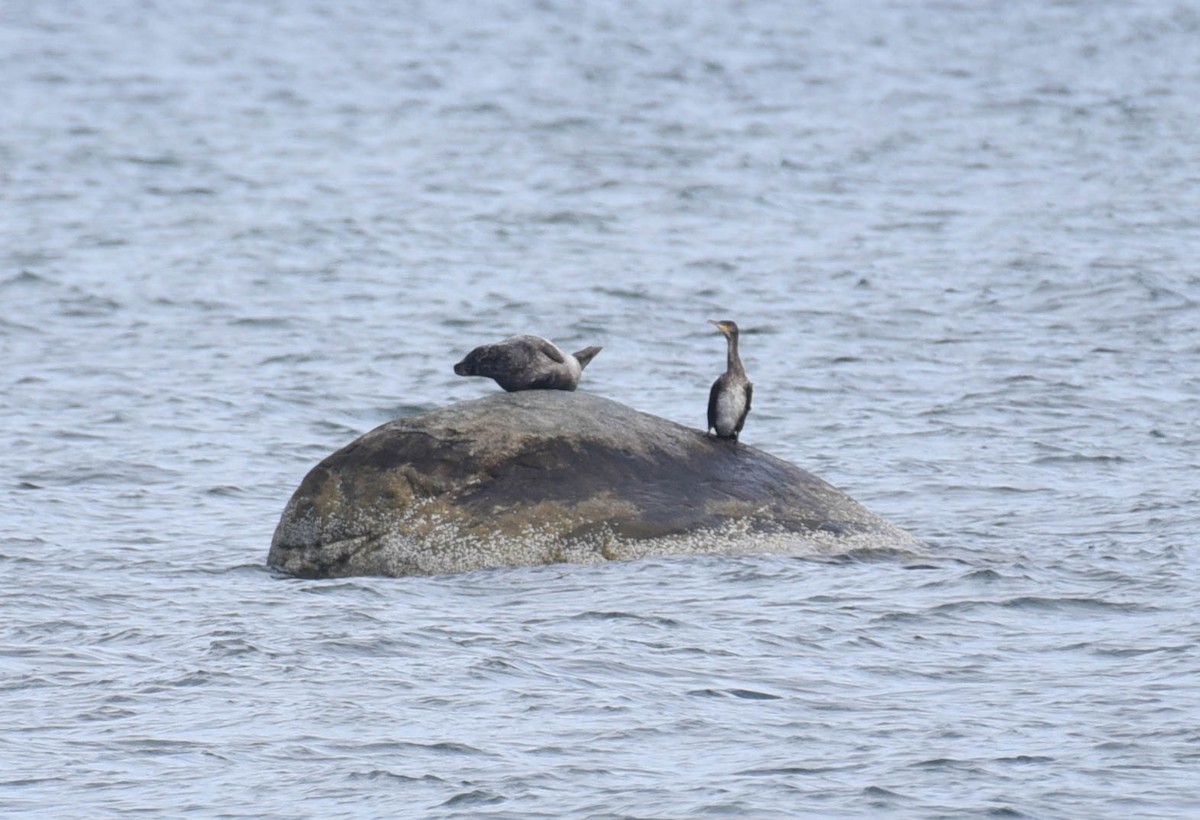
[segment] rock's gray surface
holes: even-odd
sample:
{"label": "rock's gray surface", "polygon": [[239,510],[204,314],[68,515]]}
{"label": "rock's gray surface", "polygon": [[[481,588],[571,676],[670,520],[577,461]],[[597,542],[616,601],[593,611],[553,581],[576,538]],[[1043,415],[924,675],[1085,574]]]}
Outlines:
{"label": "rock's gray surface", "polygon": [[270,566],[302,577],[432,574],[488,567],[572,561],[589,562],[667,554],[746,553],[810,554],[865,548],[915,549],[917,541],[819,478],[751,446],[717,438],[593,395],[552,390],[497,394],[381,425],[313,467],[288,503],[274,535],[268,559]]}

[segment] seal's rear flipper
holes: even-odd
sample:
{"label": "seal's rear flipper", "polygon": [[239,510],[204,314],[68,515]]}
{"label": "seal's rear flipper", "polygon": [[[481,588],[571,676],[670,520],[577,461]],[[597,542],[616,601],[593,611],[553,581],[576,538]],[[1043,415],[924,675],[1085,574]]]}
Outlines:
{"label": "seal's rear flipper", "polygon": [[585,368],[595,355],[599,353],[603,348],[599,346],[591,346],[572,354],[579,363],[581,369]]}

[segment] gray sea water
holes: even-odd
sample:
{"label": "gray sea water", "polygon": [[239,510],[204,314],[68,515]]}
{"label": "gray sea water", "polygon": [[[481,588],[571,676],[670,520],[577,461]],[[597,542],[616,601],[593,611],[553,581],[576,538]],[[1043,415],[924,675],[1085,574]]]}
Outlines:
{"label": "gray sea water", "polygon": [[[1170,0],[652,3],[495,0],[483,3],[7,0],[0,11],[0,814],[19,816],[759,817],[866,816],[1190,817],[1200,814],[1200,72],[1200,9]],[[928,554],[701,558],[510,569],[428,578],[294,581],[263,567],[272,531],[289,496],[315,462],[385,420],[488,393],[494,384],[454,377],[449,366],[474,345],[519,332],[541,333],[571,348],[603,344],[583,388],[698,428],[724,351],[708,319],[737,319],[756,403],[742,439],[818,474],[925,541]]]}

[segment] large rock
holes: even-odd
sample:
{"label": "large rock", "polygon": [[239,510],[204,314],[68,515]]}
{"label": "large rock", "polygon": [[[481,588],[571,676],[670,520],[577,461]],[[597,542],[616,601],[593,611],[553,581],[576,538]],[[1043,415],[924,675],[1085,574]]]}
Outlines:
{"label": "large rock", "polygon": [[715,437],[593,395],[555,391],[532,391],[497,394],[384,424],[328,457],[310,471],[287,505],[273,538],[268,560],[270,566],[304,577],[431,574],[487,567],[562,562],[594,562],[664,554],[755,553],[809,554],[865,548],[912,548],[916,540],[817,477],[753,447]]}

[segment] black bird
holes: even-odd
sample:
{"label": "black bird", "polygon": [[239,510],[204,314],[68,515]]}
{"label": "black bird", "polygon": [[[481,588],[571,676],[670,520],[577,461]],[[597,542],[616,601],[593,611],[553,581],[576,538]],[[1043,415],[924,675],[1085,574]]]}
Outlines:
{"label": "black bird", "polygon": [[738,353],[738,328],[735,322],[728,320],[718,321],[710,320],[726,338],[728,345],[726,370],[713,384],[710,391],[707,414],[708,429],[715,430],[717,437],[737,440],[751,407],[753,387],[746,375]]}

